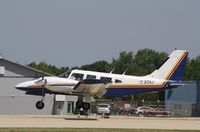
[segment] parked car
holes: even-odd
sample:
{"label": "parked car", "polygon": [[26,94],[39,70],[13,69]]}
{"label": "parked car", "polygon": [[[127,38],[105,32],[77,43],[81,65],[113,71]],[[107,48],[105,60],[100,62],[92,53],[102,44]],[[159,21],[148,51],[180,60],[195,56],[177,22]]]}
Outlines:
{"label": "parked car", "polygon": [[136,115],[141,116],[167,116],[171,113],[168,111],[166,111],[162,108],[154,108],[146,106],[140,106],[142,107],[138,107],[136,110]]}
{"label": "parked car", "polygon": [[98,104],[97,107],[97,112],[99,115],[102,114],[100,115],[104,114],[108,116],[109,114],[110,116],[110,105],[108,104]]}
{"label": "parked car", "polygon": [[170,112],[165,110],[162,108],[154,108],[156,109],[152,109],[144,110],[144,114],[143,112],[144,116],[167,116],[171,113]]}
{"label": "parked car", "polygon": [[153,111],[154,109],[154,108],[146,106],[140,106],[142,107],[138,107],[135,112],[136,115],[140,116],[144,116],[144,111],[149,110]]}

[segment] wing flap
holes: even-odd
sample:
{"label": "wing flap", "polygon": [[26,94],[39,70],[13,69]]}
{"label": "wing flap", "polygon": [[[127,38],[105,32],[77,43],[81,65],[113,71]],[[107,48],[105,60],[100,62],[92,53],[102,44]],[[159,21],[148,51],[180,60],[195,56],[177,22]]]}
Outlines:
{"label": "wing flap", "polygon": [[98,96],[96,97],[101,98],[106,92],[106,90],[109,86],[110,88],[111,82],[108,82],[100,80],[84,80],[80,82],[75,86],[74,90],[76,91],[76,92],[89,94],[93,96]]}

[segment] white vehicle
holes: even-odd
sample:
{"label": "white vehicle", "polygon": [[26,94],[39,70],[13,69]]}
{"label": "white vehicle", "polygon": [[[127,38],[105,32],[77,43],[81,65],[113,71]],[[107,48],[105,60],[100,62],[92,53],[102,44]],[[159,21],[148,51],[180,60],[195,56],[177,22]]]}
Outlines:
{"label": "white vehicle", "polygon": [[136,115],[140,116],[144,116],[144,111],[147,110],[153,110],[154,108],[146,106],[140,106],[142,107],[138,107],[135,112]]}
{"label": "white vehicle", "polygon": [[[79,95],[79,99],[76,104],[76,108],[82,108],[86,110],[90,109],[91,96],[100,98],[104,95],[108,97],[119,97],[124,96],[131,95],[144,92],[150,92],[157,91],[174,88],[183,85],[179,80],[180,80],[183,74],[186,61],[188,55],[188,51],[184,50],[174,50],[169,56],[160,68],[156,70],[150,74],[145,76],[134,76],[122,74],[105,73],[99,72],[88,71],[80,70],[74,70],[69,74],[68,78],[52,77],[42,77],[38,79],[21,83],[15,86],[17,89],[26,91],[26,94],[34,95],[38,95],[42,96],[42,99],[36,103],[36,107],[41,110],[44,106],[43,100],[45,96],[45,93],[52,94]],[[85,98],[85,102],[83,102],[83,98]]]}
{"label": "white vehicle", "polygon": [[110,105],[108,104],[98,104],[97,107],[97,113],[100,114],[110,115]]}

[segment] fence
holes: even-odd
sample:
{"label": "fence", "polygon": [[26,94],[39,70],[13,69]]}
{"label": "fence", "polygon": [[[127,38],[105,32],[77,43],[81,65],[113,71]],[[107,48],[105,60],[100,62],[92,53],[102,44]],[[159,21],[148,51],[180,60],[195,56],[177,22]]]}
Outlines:
{"label": "fence", "polygon": [[[136,112],[137,108],[141,106],[147,106],[159,111],[160,112],[165,111],[169,112],[169,116],[200,116],[200,102],[194,102],[174,101],[169,101],[165,102],[157,101],[137,101],[139,102],[133,101],[121,101],[101,100],[97,100],[97,101],[92,103],[91,106],[91,113],[97,113],[97,104],[101,103],[105,103],[110,105],[110,113],[111,115],[124,116],[138,116]],[[0,96],[0,114],[45,114],[49,115],[52,114],[53,106],[53,102],[54,100],[53,96],[46,96],[45,101],[45,108],[42,110],[37,110],[35,107],[36,100],[37,101],[41,99],[41,97],[33,96]],[[67,109],[67,107],[63,107],[63,109]],[[63,104],[67,106],[67,103]]]}
{"label": "fence", "polygon": [[[198,103],[193,102],[175,101],[169,101],[165,102],[159,101],[130,101],[132,102],[117,101],[111,102],[113,101],[101,101],[96,103],[92,103],[91,113],[97,113],[97,107],[98,103],[102,103],[109,104],[110,106],[110,114],[120,116],[120,115],[127,116],[138,116],[138,113],[137,113],[139,109],[148,109],[144,111],[148,111],[147,114],[149,114],[153,116],[194,116],[199,116],[200,114],[199,106]],[[167,113],[169,114],[166,114]]]}

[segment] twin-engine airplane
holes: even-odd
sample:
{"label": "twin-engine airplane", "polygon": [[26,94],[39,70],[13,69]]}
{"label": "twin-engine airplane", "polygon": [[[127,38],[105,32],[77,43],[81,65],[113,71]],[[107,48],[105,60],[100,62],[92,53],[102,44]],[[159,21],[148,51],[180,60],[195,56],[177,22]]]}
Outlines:
{"label": "twin-engine airplane", "polygon": [[[45,93],[52,94],[78,95],[79,99],[76,103],[76,108],[82,108],[86,110],[90,109],[91,96],[100,98],[104,95],[111,97],[117,97],[130,95],[140,93],[157,91],[174,88],[181,86],[180,80],[183,74],[188,54],[188,51],[184,50],[174,50],[168,57],[161,66],[161,67],[150,74],[145,76],[135,76],[106,73],[89,71],[79,70],[73,70],[67,78],[53,77],[42,77],[38,79],[21,83],[15,86],[17,89],[26,91],[26,94],[35,95],[41,95],[42,99],[36,103],[36,107],[41,110],[44,106],[43,100],[45,96]],[[86,98],[83,103],[83,97]]]}

